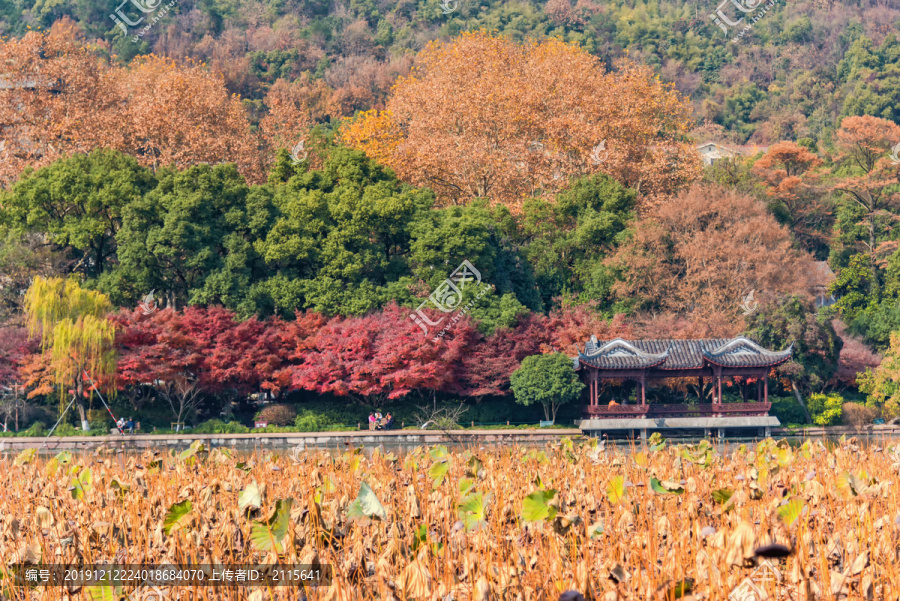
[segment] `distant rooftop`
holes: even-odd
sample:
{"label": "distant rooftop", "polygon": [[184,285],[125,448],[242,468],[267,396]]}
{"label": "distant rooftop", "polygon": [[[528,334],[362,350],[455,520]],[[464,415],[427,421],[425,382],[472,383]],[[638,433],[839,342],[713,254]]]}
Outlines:
{"label": "distant rooftop", "polygon": [[708,141],[695,146],[701,156],[702,160],[707,164],[712,164],[717,160],[724,158],[732,158],[736,156],[752,156],[760,152],[766,153],[768,147],[753,145],[728,145],[710,141]]}
{"label": "distant rooftop", "polygon": [[826,261],[814,261],[812,269],[809,278],[813,286],[827,288],[837,277]]}

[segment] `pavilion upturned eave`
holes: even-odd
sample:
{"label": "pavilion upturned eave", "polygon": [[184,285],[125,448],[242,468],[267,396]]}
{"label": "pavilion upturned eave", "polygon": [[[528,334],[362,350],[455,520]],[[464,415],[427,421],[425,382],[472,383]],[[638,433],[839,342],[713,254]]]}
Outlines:
{"label": "pavilion upturned eave", "polygon": [[585,365],[604,372],[627,370],[700,371],[707,370],[711,366],[715,369],[750,369],[772,367],[788,361],[792,355],[793,346],[781,351],[771,351],[744,337],[728,339],[660,340],[643,340],[627,341],[619,339],[601,343],[593,336],[586,344],[583,351],[579,349],[576,366]]}

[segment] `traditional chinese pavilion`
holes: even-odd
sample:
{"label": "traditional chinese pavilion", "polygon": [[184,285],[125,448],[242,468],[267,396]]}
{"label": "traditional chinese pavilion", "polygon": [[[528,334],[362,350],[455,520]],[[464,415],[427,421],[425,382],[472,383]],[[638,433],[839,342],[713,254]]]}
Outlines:
{"label": "traditional chinese pavilion", "polygon": [[[768,375],[771,368],[789,360],[792,354],[792,347],[781,351],[771,351],[744,337],[729,339],[662,340],[642,340],[628,341],[620,339],[602,342],[592,337],[575,360],[575,366],[588,386],[590,402],[584,409],[585,418],[704,417],[752,416],[766,416],[771,406],[768,397]],[[701,391],[706,380],[714,383],[713,404],[647,404],[646,391],[648,381],[666,378],[696,378]],[[600,384],[603,379],[635,381],[639,388],[638,403],[628,404],[624,401],[601,405],[598,401]],[[736,376],[757,378],[756,400],[749,400],[745,391],[743,402],[722,403],[722,379]]]}

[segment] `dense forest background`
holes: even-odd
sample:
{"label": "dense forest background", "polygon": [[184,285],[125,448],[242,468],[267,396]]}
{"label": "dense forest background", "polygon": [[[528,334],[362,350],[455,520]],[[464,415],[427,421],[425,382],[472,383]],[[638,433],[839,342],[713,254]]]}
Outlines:
{"label": "dense forest background", "polygon": [[325,122],[384,104],[386,95],[398,76],[407,74],[417,53],[433,40],[447,40],[463,31],[494,30],[517,41],[552,36],[579,44],[611,66],[625,56],[648,65],[691,100],[697,120],[707,135],[739,143],[767,145],[780,140],[807,138],[828,141],[842,115],[872,115],[896,121],[900,115],[897,24],[899,7],[886,0],[779,2],[742,37],[726,37],[710,17],[717,7],[714,2],[632,1],[460,2],[446,15],[437,0],[388,2],[212,1],[179,0],[136,44],[109,18],[122,3],[114,1],[78,0],[73,2],[13,0],[0,5],[0,35],[20,36],[30,30],[47,29],[64,17],[74,21],[84,35],[113,60],[126,64],[141,53],[199,61],[223,76],[228,92],[238,94],[259,119],[264,115],[263,99],[280,80],[321,88],[323,101],[315,112],[316,121]]}

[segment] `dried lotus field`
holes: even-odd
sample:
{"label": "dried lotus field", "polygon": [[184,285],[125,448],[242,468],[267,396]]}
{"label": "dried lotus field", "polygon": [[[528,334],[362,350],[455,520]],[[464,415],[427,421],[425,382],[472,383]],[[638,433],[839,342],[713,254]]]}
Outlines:
{"label": "dried lotus field", "polygon": [[[400,455],[361,451],[242,455],[195,445],[183,453],[131,455],[103,452],[42,457],[28,451],[0,459],[3,487],[0,491],[0,596],[4,599],[248,599],[387,600],[676,599],[729,599],[762,599],[760,588],[774,599],[900,599],[900,501],[897,488],[900,453],[890,446],[863,448],[852,439],[830,449],[809,441],[799,448],[768,440],[721,454],[709,443],[678,447],[656,437],[642,450],[598,446],[595,440],[564,439],[540,449],[503,446],[454,453],[439,445]],[[144,589],[115,585],[52,587],[13,584],[9,565],[100,564],[297,564],[333,567],[333,583],[328,587],[190,586],[156,588],[149,597]]]}

